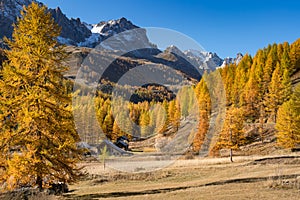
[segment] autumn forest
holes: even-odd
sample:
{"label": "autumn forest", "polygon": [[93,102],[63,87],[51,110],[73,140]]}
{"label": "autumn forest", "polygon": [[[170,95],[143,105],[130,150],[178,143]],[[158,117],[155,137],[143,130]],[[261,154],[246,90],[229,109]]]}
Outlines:
{"label": "autumn forest", "polygon": [[[217,109],[215,103],[220,91],[211,88],[224,88],[224,109],[226,113],[223,119],[223,126],[216,128],[212,144],[209,148],[208,156],[215,157],[220,156],[220,150],[224,149],[237,150],[241,147],[259,141],[264,142],[266,133],[272,132],[276,138],[276,144],[279,148],[288,149],[299,148],[300,142],[300,87],[298,83],[300,68],[300,39],[292,43],[271,44],[264,48],[258,50],[254,56],[246,54],[239,63],[232,63],[212,71],[208,70],[203,72],[201,79],[188,86],[182,88],[175,94],[166,87],[159,85],[150,84],[139,88],[134,88],[134,95],[130,101],[125,101],[121,98],[113,98],[111,90],[98,89],[94,97],[83,91],[73,91],[73,80],[65,78],[64,74],[71,66],[66,66],[67,53],[64,45],[60,45],[56,39],[59,35],[61,29],[54,21],[44,6],[34,3],[25,9],[15,25],[12,39],[4,39],[7,47],[3,52],[3,60],[0,76],[0,183],[7,190],[28,186],[36,186],[41,189],[46,188],[57,182],[72,183],[80,179],[84,175],[77,163],[83,159],[82,149],[77,148],[77,143],[81,141],[93,144],[105,139],[100,135],[94,135],[100,127],[107,139],[113,142],[119,137],[125,135],[132,141],[137,140],[146,140],[154,136],[171,137],[180,129],[182,121],[197,120],[197,129],[193,131],[189,152],[197,156],[201,150],[211,126],[211,119],[216,115]],[[120,87],[124,90],[132,90],[126,86],[121,86],[107,80],[101,80],[99,86]],[[98,123],[86,127],[91,112],[95,112]],[[81,115],[75,127],[73,113],[74,110]],[[72,100],[78,105],[72,108]],[[215,85],[213,87],[210,80],[214,80]]]}

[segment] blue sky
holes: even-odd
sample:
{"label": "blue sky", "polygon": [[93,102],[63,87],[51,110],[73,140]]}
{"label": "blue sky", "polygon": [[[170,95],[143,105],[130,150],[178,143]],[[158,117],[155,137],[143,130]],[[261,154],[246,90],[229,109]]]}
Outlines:
{"label": "blue sky", "polygon": [[156,27],[172,29],[187,35],[197,41],[205,50],[215,52],[222,57],[233,57],[239,52],[254,55],[257,50],[266,46],[271,43],[280,43],[286,41],[291,43],[300,37],[300,0],[294,0],[209,0],[111,0],[40,0],[50,8],[59,6],[68,17],[79,18],[83,21],[90,23],[96,23],[103,21],[125,17],[140,27]]}

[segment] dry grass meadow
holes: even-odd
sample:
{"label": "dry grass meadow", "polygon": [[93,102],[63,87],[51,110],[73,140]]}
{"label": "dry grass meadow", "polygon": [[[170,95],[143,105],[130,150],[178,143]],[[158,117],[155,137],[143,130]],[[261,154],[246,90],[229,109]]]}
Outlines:
{"label": "dry grass meadow", "polygon": [[[300,154],[295,154],[266,156],[265,157],[243,156],[234,158],[234,163],[230,163],[228,158],[196,158],[188,160],[178,160],[170,166],[156,171],[148,172],[141,172],[129,173],[116,171],[108,166],[104,169],[103,164],[99,162],[92,162],[82,163],[89,174],[87,178],[76,184],[70,186],[70,192],[58,198],[61,199],[105,199],[109,200],[116,199],[131,199],[135,200],[152,199],[185,199],[189,200],[194,199],[239,199],[237,200],[246,199],[300,199]],[[142,162],[151,162],[144,159]]]}

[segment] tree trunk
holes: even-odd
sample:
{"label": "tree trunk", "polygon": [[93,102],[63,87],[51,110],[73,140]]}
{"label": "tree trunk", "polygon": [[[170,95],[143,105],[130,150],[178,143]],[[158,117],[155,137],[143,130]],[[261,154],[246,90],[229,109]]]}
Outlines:
{"label": "tree trunk", "polygon": [[40,192],[41,191],[43,190],[43,181],[40,175],[38,175],[36,181],[36,183]]}
{"label": "tree trunk", "polygon": [[230,161],[233,162],[233,155],[232,148],[230,148]]}
{"label": "tree trunk", "polygon": [[[230,141],[232,147],[232,128],[230,127]],[[233,162],[232,153],[232,148],[231,146],[230,148],[230,161]],[[231,127],[232,122],[231,117],[230,120],[230,125]]]}

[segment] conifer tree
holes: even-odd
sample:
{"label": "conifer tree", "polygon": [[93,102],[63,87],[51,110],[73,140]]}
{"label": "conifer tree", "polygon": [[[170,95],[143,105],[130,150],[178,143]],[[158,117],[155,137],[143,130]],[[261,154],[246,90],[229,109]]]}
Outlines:
{"label": "conifer tree", "polygon": [[293,73],[298,70],[300,69],[300,39],[297,40],[293,43],[291,44],[290,51],[291,68],[291,72]]}
{"label": "conifer tree", "polygon": [[138,124],[139,120],[139,115],[140,115],[139,111],[139,107],[138,104],[134,104],[132,102],[129,106],[130,114],[129,112],[130,119],[134,122],[132,123]]}
{"label": "conifer tree", "polygon": [[266,93],[268,90],[268,85],[271,81],[273,72],[275,70],[278,59],[277,58],[277,45],[275,44],[273,44],[267,56],[267,57],[264,68],[263,79],[264,92]]}
{"label": "conifer tree", "polygon": [[171,125],[173,133],[174,131],[175,133],[178,129],[180,124],[181,111],[180,113],[181,109],[179,102],[178,101],[178,100],[173,100],[169,102],[168,111],[168,117],[169,125]]}
{"label": "conifer tree", "polygon": [[209,128],[209,120],[211,109],[211,104],[209,92],[208,88],[203,78],[201,80],[196,87],[196,94],[198,99],[199,111],[199,119],[198,130],[194,137],[193,142],[193,149],[195,152],[199,152],[204,141],[206,136],[206,134]]}
{"label": "conifer tree", "polygon": [[278,44],[277,47],[277,56],[278,60],[281,60],[282,56],[283,56],[284,48],[283,44]]}
{"label": "conifer tree", "polygon": [[3,66],[1,73],[2,78],[0,81],[0,104],[1,108],[0,121],[0,159],[1,161],[0,180],[6,182],[7,189],[13,189],[27,185],[36,186],[41,189],[59,181],[67,183],[76,181],[79,177],[81,173],[76,164],[80,158],[80,152],[76,147],[79,137],[75,130],[72,114],[71,105],[71,94],[68,94],[64,79],[62,73],[68,69],[63,63],[66,56],[62,46],[59,45],[55,38],[60,35],[60,29],[51,17],[44,5],[40,7],[37,3],[33,3],[21,12],[21,18],[18,19],[13,32],[12,40],[5,40],[10,48],[6,53],[8,60]]}
{"label": "conifer tree", "polygon": [[281,60],[280,58],[280,63],[283,69],[285,70],[289,70],[290,72],[289,76],[290,75],[292,75],[291,62],[289,55],[288,50],[285,50],[282,55]]}
{"label": "conifer tree", "polygon": [[7,43],[10,48],[6,53],[8,60],[3,66],[1,73],[2,78],[0,81],[0,104],[1,108],[0,121],[0,158],[1,162],[0,177],[2,183],[6,182],[7,189],[12,189],[24,186],[36,186],[40,189],[47,187],[53,183],[60,181],[66,183],[76,181],[80,174],[76,164],[81,157],[75,143],[79,141],[79,137],[75,130],[71,110],[71,95],[67,93],[62,73],[68,69],[63,64],[66,54],[61,46],[58,45],[56,38],[60,33],[60,29],[51,17],[45,6],[40,6],[36,3],[33,3],[23,10],[20,17],[16,23],[11,41],[7,39]]}
{"label": "conifer tree", "polygon": [[270,113],[270,117],[274,123],[275,121],[276,123],[276,115],[278,108],[282,103],[281,100],[282,94],[282,83],[281,85],[282,79],[282,71],[279,63],[278,62],[275,70],[274,70],[271,81],[268,88],[269,88],[268,91],[269,91],[266,96],[265,103],[267,111]]}
{"label": "conifer tree", "polygon": [[175,100],[173,100],[169,102],[168,109],[168,116],[170,124],[171,124],[174,119],[175,114],[176,106]]}
{"label": "conifer tree", "polygon": [[236,150],[237,149],[241,146],[245,144],[246,141],[243,129],[243,125],[244,119],[243,113],[244,113],[241,108],[230,107],[226,114],[226,117],[223,128],[219,136],[219,139],[216,145],[218,149],[230,149],[230,159],[232,162],[232,150]]}
{"label": "conifer tree", "polygon": [[113,133],[112,135],[113,131],[113,128],[114,120],[111,113],[108,113],[105,117],[105,118],[102,125],[102,130],[105,135],[111,140],[115,140],[116,138],[115,139]]}
{"label": "conifer tree", "polygon": [[288,101],[290,98],[292,91],[292,84],[290,75],[290,71],[286,69],[283,71],[283,75],[281,85],[282,85],[281,98],[282,103]]}
{"label": "conifer tree", "polygon": [[244,92],[245,86],[248,80],[248,72],[251,67],[252,63],[252,59],[250,55],[246,54],[236,68],[235,77],[233,88],[233,93],[234,99],[233,103],[236,105],[242,106],[245,102],[243,94],[244,94]]}
{"label": "conifer tree", "polygon": [[141,133],[141,137],[147,137],[151,135],[152,134],[151,131],[149,124],[150,126],[150,118],[149,113],[147,110],[145,113],[144,111],[141,115],[140,119]]}
{"label": "conifer tree", "polygon": [[163,125],[160,128],[158,133],[161,134],[165,133],[167,130],[167,128],[169,123],[168,108],[168,104],[169,104],[165,99],[162,104],[162,105],[160,116],[161,117],[158,117],[163,119],[163,123],[162,121]]}
{"label": "conifer tree", "polygon": [[176,107],[174,115],[173,127],[175,128],[175,132],[179,130],[181,117],[182,116],[181,113],[181,106],[179,102],[180,101],[176,101]]}
{"label": "conifer tree", "polygon": [[295,90],[290,100],[286,102],[279,108],[278,113],[278,117],[276,125],[277,133],[277,141],[278,145],[287,148],[292,148],[296,146],[298,144],[300,144],[300,85],[298,85],[295,89]]}
{"label": "conifer tree", "polygon": [[120,136],[124,134],[123,132],[119,127],[118,122],[120,122],[119,117],[119,115],[117,115],[115,120],[114,121],[112,130],[111,139],[114,141],[115,140]]}
{"label": "conifer tree", "polygon": [[118,124],[122,124],[120,126],[122,132],[121,133],[119,136],[125,135],[129,138],[127,139],[131,139],[133,132],[133,127],[132,122],[129,116],[129,113],[125,112],[127,111],[122,111],[118,114],[120,115],[120,119],[118,120]]}
{"label": "conifer tree", "polygon": [[153,132],[154,134],[163,133],[162,130],[164,128],[165,120],[166,120],[165,111],[162,105],[163,104],[156,104],[153,109],[150,117],[151,123],[149,124],[153,124]]}
{"label": "conifer tree", "polygon": [[190,88],[188,87],[183,87],[178,93],[177,95],[178,99],[181,109],[181,114],[184,118],[188,116],[189,114],[189,105],[190,101],[189,97],[189,93],[188,93]]}
{"label": "conifer tree", "polygon": [[236,66],[235,64],[231,64],[229,65],[224,67],[222,71],[222,78],[224,83],[226,94],[226,104],[229,105],[233,104],[234,100],[235,100],[234,93],[234,88],[233,90],[236,70]]}
{"label": "conifer tree", "polygon": [[256,65],[253,65],[251,68],[250,75],[249,79],[245,87],[245,90],[243,95],[245,96],[245,115],[252,120],[256,118],[258,115],[258,111],[257,107],[259,100],[259,84],[255,73]]}
{"label": "conifer tree", "polygon": [[282,103],[286,101],[290,98],[291,90],[291,82],[288,68],[282,64],[278,62],[276,67],[273,73],[271,81],[268,88],[268,92],[265,99],[266,109],[268,111],[273,122],[276,122],[276,117],[279,106],[283,104]]}
{"label": "conifer tree", "polygon": [[193,151],[197,153],[199,152],[205,139],[207,132],[209,128],[209,116],[208,111],[204,110],[200,110],[200,115],[199,119],[198,130],[194,137],[193,142]]}
{"label": "conifer tree", "polygon": [[282,84],[282,102],[284,102],[288,101],[290,97],[292,92],[291,81],[291,76],[293,72],[293,70],[291,66],[291,61],[289,55],[289,48],[288,43],[284,43],[283,48],[284,46],[284,51],[280,61],[281,67],[283,71],[281,86]]}
{"label": "conifer tree", "polygon": [[259,50],[255,56],[253,60],[253,63],[250,70],[248,82],[246,84],[243,96],[245,97],[245,117],[253,121],[258,117],[260,112],[259,112],[261,105],[262,105],[261,100],[263,97],[263,87],[262,89],[263,81],[263,71],[264,59],[264,55],[262,50]]}

